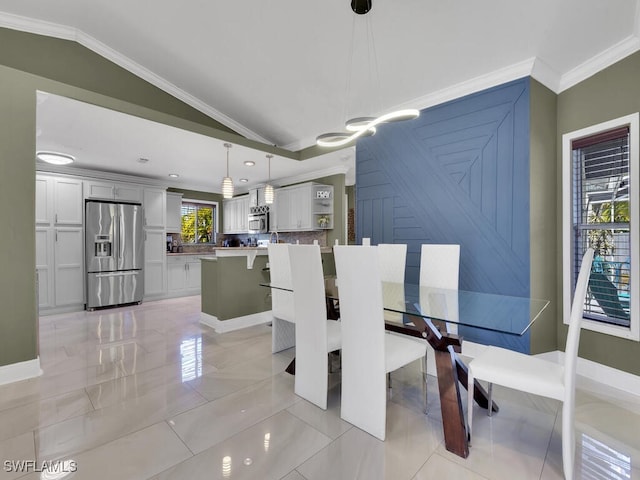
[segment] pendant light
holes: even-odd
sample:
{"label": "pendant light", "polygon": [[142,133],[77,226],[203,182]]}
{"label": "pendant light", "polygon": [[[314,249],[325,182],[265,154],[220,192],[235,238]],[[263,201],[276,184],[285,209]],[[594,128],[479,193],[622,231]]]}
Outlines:
{"label": "pendant light", "polygon": [[270,182],[270,165],[271,159],[274,155],[268,154],[266,156],[268,160],[268,181],[265,187],[264,192],[264,199],[266,204],[273,204],[274,200],[274,191],[273,187]]}
{"label": "pendant light", "polygon": [[[341,147],[349,144],[361,136],[375,135],[377,126],[384,123],[414,119],[419,117],[420,112],[416,109],[404,109],[383,114],[377,117],[359,117],[347,120],[345,126],[347,132],[333,132],[320,135],[316,138],[316,145],[323,147]],[[368,56],[370,74],[370,78],[375,77],[379,85],[379,76],[373,36],[369,22],[367,22],[367,46],[372,48],[372,52]],[[372,7],[372,0],[351,0],[351,7],[354,13],[358,15],[364,15],[370,11]],[[352,32],[351,49],[351,55],[347,75],[351,75],[351,63],[354,49],[353,44],[353,34]],[[349,92],[350,80],[347,84],[347,91],[346,98],[349,99]],[[373,58],[374,70],[371,72],[371,62]]]}
{"label": "pendant light", "polygon": [[233,181],[229,174],[229,150],[233,145],[229,143],[225,143],[224,146],[227,150],[227,171],[226,175],[223,179],[222,184],[222,188],[223,198],[228,199],[233,197],[234,189]]}

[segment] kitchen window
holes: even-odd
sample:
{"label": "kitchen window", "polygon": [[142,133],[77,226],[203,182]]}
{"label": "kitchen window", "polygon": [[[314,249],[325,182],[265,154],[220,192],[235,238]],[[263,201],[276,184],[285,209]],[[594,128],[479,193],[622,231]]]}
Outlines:
{"label": "kitchen window", "polygon": [[564,322],[568,324],[570,305],[581,258],[588,247],[594,248],[594,260],[584,305],[584,328],[625,338],[640,340],[638,290],[632,287],[640,278],[638,274],[638,193],[639,189],[638,142],[638,113],[563,135],[563,290]]}
{"label": "kitchen window", "polygon": [[211,203],[188,201],[183,200],[181,208],[181,236],[183,244],[211,244],[216,242],[217,208],[217,204]]}

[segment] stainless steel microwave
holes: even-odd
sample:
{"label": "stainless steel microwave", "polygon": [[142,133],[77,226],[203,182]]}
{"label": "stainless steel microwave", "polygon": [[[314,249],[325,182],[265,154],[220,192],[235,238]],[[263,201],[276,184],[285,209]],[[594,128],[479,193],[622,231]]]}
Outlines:
{"label": "stainless steel microwave", "polygon": [[248,221],[248,233],[252,234],[267,233],[269,232],[269,215],[268,211],[263,213],[253,213],[249,214]]}

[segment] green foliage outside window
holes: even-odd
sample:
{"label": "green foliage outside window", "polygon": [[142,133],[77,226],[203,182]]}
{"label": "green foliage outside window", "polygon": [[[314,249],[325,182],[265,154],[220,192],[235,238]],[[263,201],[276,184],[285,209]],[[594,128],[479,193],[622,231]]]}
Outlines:
{"label": "green foliage outside window", "polygon": [[[629,201],[616,201],[612,203],[609,202],[594,206],[589,218],[589,224],[630,223],[630,218]],[[589,230],[589,245],[594,249],[595,255],[603,257],[614,254],[614,245],[612,229]]]}
{"label": "green foliage outside window", "polygon": [[182,208],[181,231],[182,243],[209,243],[213,242],[213,207],[208,205],[190,204],[183,204]]}

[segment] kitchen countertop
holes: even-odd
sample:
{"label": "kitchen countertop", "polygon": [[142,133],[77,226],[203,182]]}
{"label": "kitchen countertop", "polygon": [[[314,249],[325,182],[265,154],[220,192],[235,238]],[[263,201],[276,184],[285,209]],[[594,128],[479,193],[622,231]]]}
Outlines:
{"label": "kitchen countertop", "polygon": [[[210,250],[205,252],[191,252],[173,253],[167,252],[166,255],[169,256],[182,256],[187,255],[194,256],[192,255],[203,256],[210,256],[215,255],[215,251],[223,251],[227,252],[238,251],[238,252],[245,251],[265,251],[268,249],[265,247],[249,247],[246,246],[242,247],[214,247]],[[333,251],[331,247],[322,246],[321,249],[321,253],[330,253]]]}

